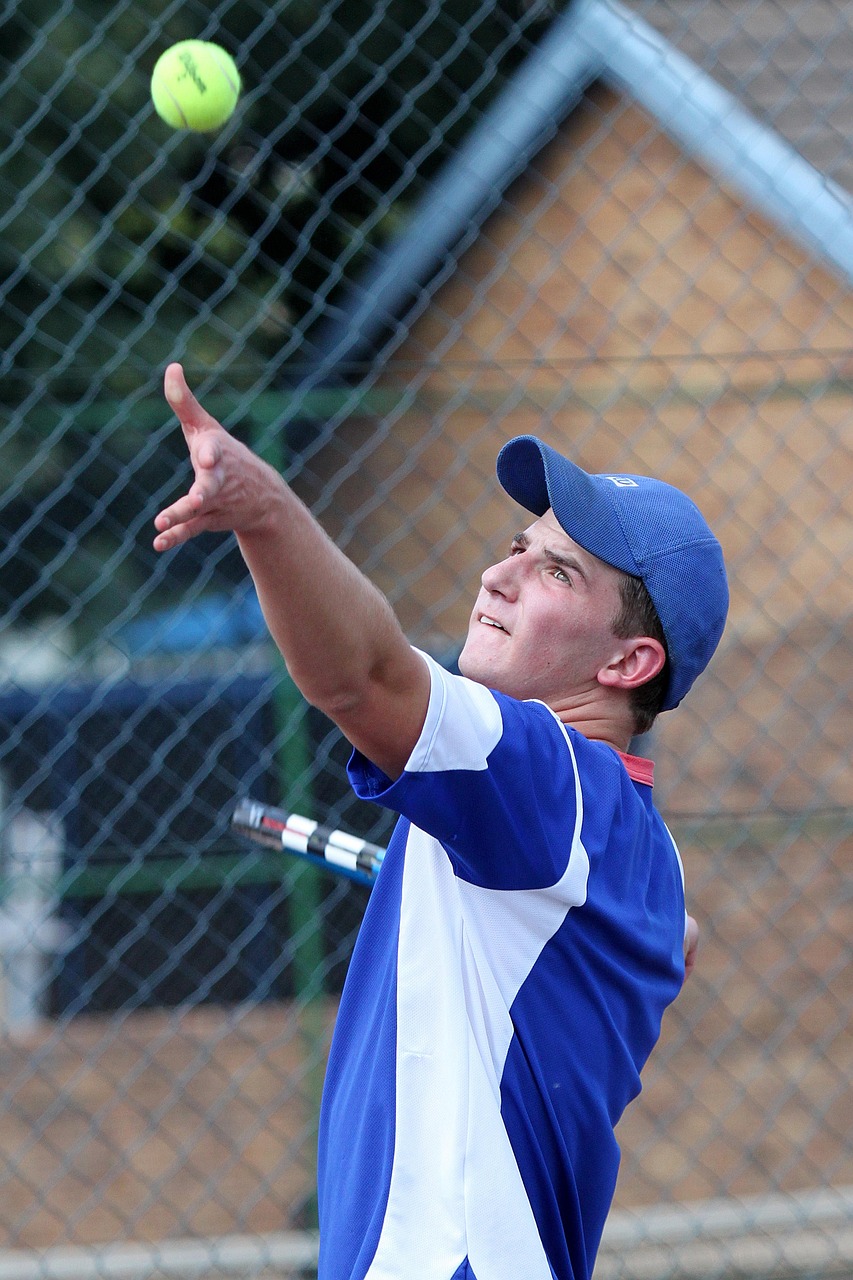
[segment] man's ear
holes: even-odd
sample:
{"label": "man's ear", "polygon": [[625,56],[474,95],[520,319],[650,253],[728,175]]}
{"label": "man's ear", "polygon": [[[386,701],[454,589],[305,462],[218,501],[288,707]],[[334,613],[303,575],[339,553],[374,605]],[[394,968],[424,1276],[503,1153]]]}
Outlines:
{"label": "man's ear", "polygon": [[666,660],[666,652],[660,641],[651,637],[633,637],[618,641],[619,649],[610,663],[600,669],[597,676],[598,682],[604,686],[629,690],[637,688],[653,679],[664,667]]}

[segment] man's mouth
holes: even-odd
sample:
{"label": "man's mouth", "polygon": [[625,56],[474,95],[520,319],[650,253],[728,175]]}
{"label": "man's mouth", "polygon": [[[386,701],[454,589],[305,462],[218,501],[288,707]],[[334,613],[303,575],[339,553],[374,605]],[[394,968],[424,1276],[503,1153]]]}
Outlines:
{"label": "man's mouth", "polygon": [[496,620],[495,619],[483,614],[479,619],[480,623],[484,625],[489,626],[502,631],[508,634],[505,627]]}

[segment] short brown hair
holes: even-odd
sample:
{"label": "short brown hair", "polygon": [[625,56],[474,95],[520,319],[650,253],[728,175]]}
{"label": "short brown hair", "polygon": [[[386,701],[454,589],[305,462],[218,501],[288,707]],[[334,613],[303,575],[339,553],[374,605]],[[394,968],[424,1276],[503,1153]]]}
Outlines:
{"label": "short brown hair", "polygon": [[[659,641],[667,652],[666,640],[658,613],[644,582],[639,577],[619,571],[620,608],[612,624],[613,633],[620,638],[647,636]],[[669,680],[669,663],[668,658],[659,673],[640,687],[631,691],[631,704],[635,722],[635,736],[649,732],[661,708]]]}

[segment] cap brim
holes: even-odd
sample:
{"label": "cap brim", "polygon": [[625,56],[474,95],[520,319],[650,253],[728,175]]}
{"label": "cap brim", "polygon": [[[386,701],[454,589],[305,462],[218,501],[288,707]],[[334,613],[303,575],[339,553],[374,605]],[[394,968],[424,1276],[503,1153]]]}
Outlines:
{"label": "cap brim", "polygon": [[564,531],[581,547],[614,567],[633,575],[641,573],[624,533],[615,508],[592,476],[535,436],[518,436],[504,445],[497,458],[497,473],[499,481],[507,493],[524,508],[539,517],[551,508]]}

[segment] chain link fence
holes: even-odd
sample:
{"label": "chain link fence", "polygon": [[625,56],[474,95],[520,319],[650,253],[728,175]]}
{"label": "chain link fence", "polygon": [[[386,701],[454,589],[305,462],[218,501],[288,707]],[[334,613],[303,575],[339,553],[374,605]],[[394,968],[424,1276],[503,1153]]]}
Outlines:
{"label": "chain link fence", "polygon": [[[825,1275],[853,1272],[851,953],[851,454],[853,301],[853,14],[840,0],[551,4],[534,0],[281,0],[280,4],[11,0],[1,8],[0,255],[2,259],[0,755],[3,896],[0,905],[0,1269],[7,1278],[310,1273],[315,1247],[314,1152],[319,1091],[341,981],[368,889],[242,845],[228,830],[234,799],[248,793],[384,842],[389,820],[348,797],[345,743],[294,691],[270,646],[234,543],[211,536],[160,560],[151,552],[152,517],[185,483],[184,449],[159,392],[164,364],[178,358],[207,407],[284,471],[339,543],[386,590],[413,641],[452,664],[480,572],[504,544],[517,518],[495,491],[494,457],[505,438],[531,429],[595,470],[651,471],[688,489],[716,527],[729,559],[734,609],[718,660],[682,708],[636,745],[656,759],[659,803],[680,844],[703,943],[699,969],[670,1013],[642,1095],[620,1127],[624,1167],[598,1270],[602,1277]],[[160,51],[185,37],[215,38],[237,57],[245,89],[234,119],[215,136],[172,133],[152,112],[147,79]]]}

